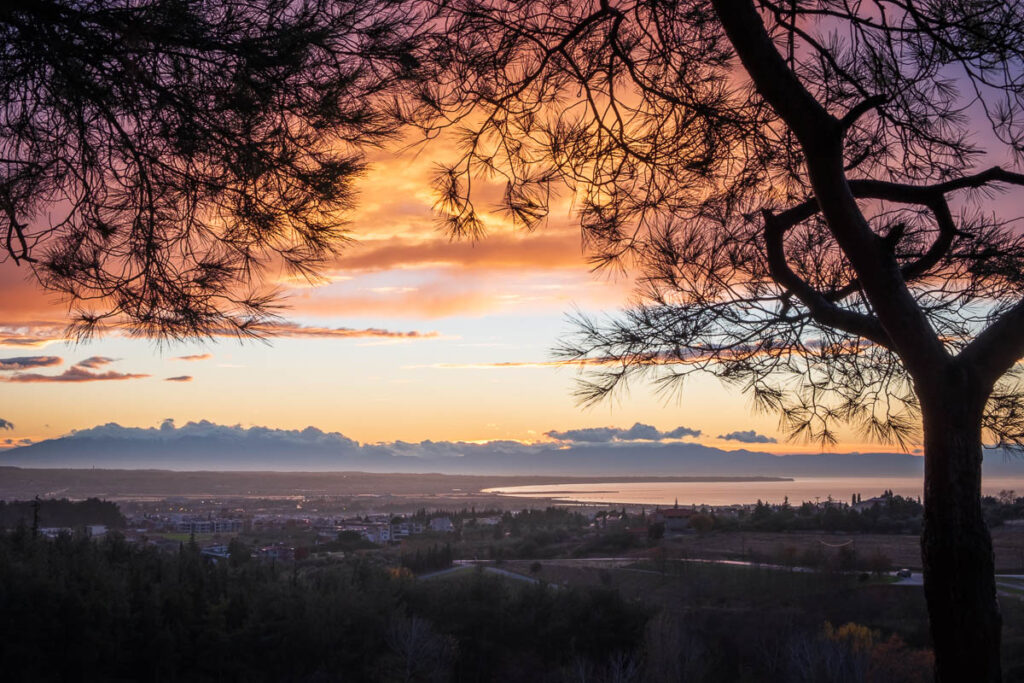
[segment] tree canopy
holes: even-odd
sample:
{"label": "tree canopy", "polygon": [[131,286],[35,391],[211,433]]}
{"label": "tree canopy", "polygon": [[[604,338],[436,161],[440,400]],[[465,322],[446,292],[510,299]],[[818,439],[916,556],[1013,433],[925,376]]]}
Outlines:
{"label": "tree canopy", "polygon": [[74,308],[76,331],[87,335],[99,325],[115,324],[140,334],[172,338],[220,333],[249,334],[273,312],[273,291],[256,278],[267,268],[314,277],[319,266],[345,243],[345,219],[353,201],[353,181],[363,169],[362,149],[392,138],[397,124],[388,114],[387,91],[415,69],[412,4],[393,1],[258,0],[254,2],[193,0],[55,0],[5,4],[0,14],[0,202],[0,258],[27,265],[43,287],[61,293]]}
{"label": "tree canopy", "polygon": [[[550,197],[565,187],[575,202],[585,246],[595,268],[630,267],[642,276],[635,307],[606,320],[579,319],[578,334],[560,350],[563,357],[591,363],[578,395],[587,404],[643,375],[671,390],[693,372],[708,372],[751,393],[757,407],[780,412],[787,434],[834,444],[837,423],[852,422],[873,438],[908,446],[920,439],[918,399],[906,370],[930,373],[926,362],[949,353],[988,359],[987,380],[1001,378],[1019,356],[1023,243],[1010,216],[992,211],[989,200],[1007,187],[1024,185],[1024,175],[991,163],[1020,164],[1024,148],[1024,10],[1019,2],[749,2],[749,12],[763,22],[767,42],[747,51],[774,50],[782,61],[737,59],[734,43],[756,41],[719,18],[730,14],[751,19],[730,3],[625,1],[494,3],[466,0],[436,5],[446,29],[438,48],[441,76],[426,81],[411,114],[431,133],[459,124],[464,145],[461,156],[438,176],[450,232],[480,236],[473,180],[483,175],[506,181],[503,210],[529,229],[547,219]],[[862,224],[845,236],[822,204],[813,164],[834,154]],[[1019,379],[1012,373],[993,391],[985,423],[992,441],[1017,444],[1024,435]],[[1014,326],[1014,351],[993,353],[996,337]],[[863,279],[891,279],[890,295],[873,297]],[[982,120],[990,133],[976,134]]]}

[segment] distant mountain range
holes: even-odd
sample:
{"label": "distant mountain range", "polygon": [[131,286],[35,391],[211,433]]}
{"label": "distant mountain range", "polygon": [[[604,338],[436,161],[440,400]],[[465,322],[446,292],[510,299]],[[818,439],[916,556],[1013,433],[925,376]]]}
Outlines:
{"label": "distant mountain range", "polygon": [[[84,468],[240,471],[348,471],[410,473],[603,476],[773,476],[777,477],[920,476],[923,472],[923,458],[905,453],[798,454],[780,455],[745,450],[729,451],[682,441],[658,442],[565,443],[528,445],[506,441],[484,443],[440,442],[361,444],[338,433],[309,427],[301,431],[219,425],[204,421],[177,427],[169,420],[158,428],[126,428],[113,423],[0,452],[0,465],[33,468]],[[987,451],[984,462],[985,476],[1024,476],[1024,458],[1006,457],[1002,451]]]}

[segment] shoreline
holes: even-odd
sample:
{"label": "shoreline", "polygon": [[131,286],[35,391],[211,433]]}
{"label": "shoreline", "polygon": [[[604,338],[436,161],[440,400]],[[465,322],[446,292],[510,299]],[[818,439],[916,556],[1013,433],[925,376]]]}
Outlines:
{"label": "shoreline", "polygon": [[703,484],[782,483],[793,480],[787,477],[763,476],[691,476],[673,475],[625,477],[613,475],[603,476],[470,474],[458,475],[431,473],[380,473],[349,471],[325,472],[294,472],[227,470],[188,471],[141,469],[35,468],[0,467],[0,499],[35,494],[74,498],[100,497],[109,498],[133,498],[172,497],[191,498],[227,497],[265,498],[361,496],[368,499],[375,498],[421,496],[441,496],[450,498],[481,497],[498,497],[486,489],[524,486],[587,485],[634,483],[686,483]]}

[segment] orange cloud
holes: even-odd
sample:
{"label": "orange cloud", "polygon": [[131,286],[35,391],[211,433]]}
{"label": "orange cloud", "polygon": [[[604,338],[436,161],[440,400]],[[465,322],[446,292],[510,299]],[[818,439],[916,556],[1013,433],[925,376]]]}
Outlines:
{"label": "orange cloud", "polygon": [[375,271],[435,267],[445,267],[469,270],[506,270],[510,269],[551,270],[584,270],[586,265],[578,232],[501,233],[489,236],[477,242],[450,240],[435,233],[425,239],[392,238],[360,241],[344,252],[332,265],[340,271]]}
{"label": "orange cloud", "polygon": [[360,282],[348,282],[319,289],[294,290],[285,303],[298,315],[326,316],[363,315],[432,319],[461,315],[499,314],[548,311],[563,312],[574,306],[602,308],[620,305],[627,300],[631,285],[628,281],[600,282],[590,274],[565,272],[557,275],[541,272],[470,272],[459,270],[430,271],[411,283],[407,279],[399,286],[384,287],[372,286],[360,287]]}
{"label": "orange cloud", "polygon": [[196,354],[180,356],[171,358],[171,360],[177,360],[191,362],[206,360],[213,358],[213,354],[209,353],[204,353],[202,354]]}
{"label": "orange cloud", "polygon": [[438,332],[403,331],[395,331],[378,328],[357,329],[340,327],[336,328],[311,326],[307,326],[288,322],[262,325],[254,328],[257,333],[272,337],[299,338],[371,338],[404,339],[412,340],[436,338],[440,336]]}
{"label": "orange cloud", "polygon": [[77,366],[92,369],[96,369],[115,362],[117,359],[101,356],[92,356],[76,364]]}
{"label": "orange cloud", "polygon": [[[50,321],[36,322],[6,322],[0,323],[0,346],[31,348],[39,348],[55,342],[66,341],[65,324]],[[5,306],[4,313],[8,312]]]}
{"label": "orange cloud", "polygon": [[736,360],[751,360],[769,357],[799,356],[808,357],[823,352],[834,354],[848,353],[852,354],[872,348],[872,343],[861,340],[845,340],[825,347],[820,342],[810,341],[801,348],[785,347],[766,349],[751,345],[747,348],[738,347],[717,352],[701,352],[695,349],[678,351],[674,353],[654,352],[624,358],[608,357],[598,357],[544,361],[507,361],[476,363],[441,363],[407,367],[414,368],[458,369],[485,369],[601,366],[621,365],[625,362],[631,365],[695,365]]}
{"label": "orange cloud", "polygon": [[413,292],[401,292],[388,296],[372,293],[327,296],[323,295],[291,297],[287,303],[298,313],[317,316],[364,315],[411,317],[431,319],[461,314],[474,314],[494,311],[497,303],[493,294],[473,289],[454,291],[442,285],[424,286]]}
{"label": "orange cloud", "polygon": [[536,368],[602,366],[621,364],[620,360],[612,358],[593,358],[589,359],[555,360],[549,361],[513,361],[482,363],[440,363],[424,365],[405,366],[410,369],[422,368],[439,369],[497,369]]}
{"label": "orange cloud", "polygon": [[[621,305],[632,288],[629,282],[593,286],[596,280],[589,270],[579,230],[570,216],[569,202],[556,202],[550,223],[533,233],[513,228],[503,214],[487,211],[484,201],[478,208],[484,210],[487,235],[479,241],[451,240],[438,229],[431,178],[435,170],[433,161],[452,141],[436,141],[428,154],[380,152],[361,184],[359,206],[353,217],[351,236],[356,241],[325,267],[323,283],[334,283],[317,290],[282,272],[276,282],[289,290],[290,298],[285,303],[309,316],[361,315],[432,318],[469,314],[545,309],[564,310],[573,302],[604,307]],[[55,295],[39,288],[26,268],[0,263],[0,286],[6,294],[0,312],[0,345],[36,347],[64,339],[64,323],[51,323],[48,330],[37,329],[41,321],[62,321],[68,316],[68,306]],[[365,291],[338,290],[338,285],[366,276],[394,273],[397,279],[407,279],[410,271],[431,271],[432,281],[410,289],[407,282],[375,282]],[[479,178],[484,198],[501,200],[503,184]],[[543,292],[528,281],[545,278],[559,280]],[[344,334],[317,335],[298,332],[293,336],[387,336],[355,332]],[[38,326],[15,334],[14,327]],[[410,334],[404,338],[427,338],[424,334]],[[284,330],[276,330],[276,336],[291,336]]]}
{"label": "orange cloud", "polygon": [[27,267],[15,265],[11,260],[0,264],[0,291],[3,291],[2,313],[4,320],[22,323],[39,320],[60,319],[67,314],[67,306],[59,301],[59,297],[53,293],[42,289],[34,279]]}
{"label": "orange cloud", "polygon": [[[439,336],[439,332],[397,331],[380,328],[366,328],[362,329],[338,327],[334,328],[303,325],[287,322],[271,323],[253,328],[255,332],[268,337],[335,338],[378,338],[411,340],[435,338]],[[33,347],[40,347],[53,342],[66,341],[65,325],[54,322],[34,322],[32,323],[0,323],[0,346]],[[77,364],[90,368],[95,368],[115,360],[109,358],[96,356],[87,359]],[[170,360],[193,361],[201,361],[213,358],[213,354],[206,353],[175,357]],[[235,336],[231,330],[222,330],[218,333],[223,336]],[[117,327],[106,331],[117,333]]]}

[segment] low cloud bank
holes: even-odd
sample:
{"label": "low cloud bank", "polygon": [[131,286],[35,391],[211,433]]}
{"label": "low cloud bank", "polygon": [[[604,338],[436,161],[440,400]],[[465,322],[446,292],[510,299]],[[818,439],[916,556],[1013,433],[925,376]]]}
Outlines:
{"label": "low cloud bank", "polygon": [[[138,428],[111,423],[73,432],[63,437],[10,448],[0,454],[0,466],[43,468],[77,468],[254,471],[346,471],[411,473],[563,475],[572,476],[800,477],[811,476],[921,476],[923,459],[906,453],[777,455],[749,450],[729,451],[679,439],[699,430],[684,427],[663,431],[644,424],[626,429],[570,430],[555,433],[562,436],[606,438],[602,441],[548,441],[540,443],[497,441],[482,443],[443,441],[360,443],[339,432],[328,432],[317,428],[279,429],[260,426],[222,425],[204,419],[179,425],[169,418],[158,426]],[[1024,475],[1024,462],[1003,463],[1001,454],[986,454],[986,472]]]}
{"label": "low cloud bank", "polygon": [[675,440],[687,437],[696,437],[702,434],[701,430],[680,426],[672,430],[663,432],[650,425],[636,422],[631,428],[625,429],[613,427],[585,428],[562,431],[548,431],[544,435],[556,440],[581,443],[606,443],[618,441],[656,441]]}
{"label": "low cloud bank", "polygon": [[718,436],[719,439],[736,441],[744,443],[778,443],[776,438],[760,434],[753,430],[743,430],[741,431],[736,431],[723,435]]}
{"label": "low cloud bank", "polygon": [[63,439],[76,440],[123,440],[161,442],[191,439],[195,440],[212,439],[227,441],[266,441],[280,444],[289,443],[300,445],[327,445],[351,448],[359,446],[357,442],[337,432],[324,432],[311,426],[301,430],[286,430],[257,426],[246,428],[239,425],[220,425],[207,420],[191,421],[180,427],[176,426],[174,419],[168,417],[157,427],[142,428],[125,427],[113,422],[86,429],[74,431]]}

